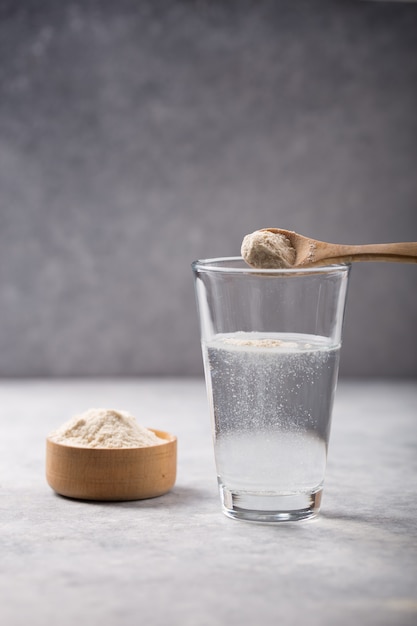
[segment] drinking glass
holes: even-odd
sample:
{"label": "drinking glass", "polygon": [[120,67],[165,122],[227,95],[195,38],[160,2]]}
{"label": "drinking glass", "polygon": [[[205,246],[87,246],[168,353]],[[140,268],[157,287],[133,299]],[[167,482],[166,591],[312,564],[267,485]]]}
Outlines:
{"label": "drinking glass", "polygon": [[241,257],[196,260],[192,265],[200,326],[202,351],[219,489],[223,512],[234,519],[263,522],[297,521],[314,517],[319,513],[325,473],[333,402],[337,381],[344,312],[350,269],[350,265],[336,265],[298,269],[255,269],[248,266]]}

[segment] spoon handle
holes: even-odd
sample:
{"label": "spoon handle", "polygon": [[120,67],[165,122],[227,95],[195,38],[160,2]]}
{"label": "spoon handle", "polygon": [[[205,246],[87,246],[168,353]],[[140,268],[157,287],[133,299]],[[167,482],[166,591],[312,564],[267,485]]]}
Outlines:
{"label": "spoon handle", "polygon": [[381,261],[411,263],[417,263],[417,242],[403,242],[399,243],[356,245],[334,245],[330,244],[322,246],[315,255],[315,261],[326,259],[339,262],[374,261]]}

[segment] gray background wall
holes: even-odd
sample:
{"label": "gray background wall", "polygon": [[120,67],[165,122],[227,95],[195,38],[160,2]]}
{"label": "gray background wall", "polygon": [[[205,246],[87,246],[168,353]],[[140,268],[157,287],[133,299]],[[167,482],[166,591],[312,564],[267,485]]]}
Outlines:
{"label": "gray background wall", "polygon": [[[285,227],[316,238],[343,243],[417,240],[417,4],[404,3],[252,0],[228,1],[22,1],[0,1],[0,376],[78,375],[182,375],[202,372],[190,262],[199,257],[238,254],[243,235],[263,226]],[[347,376],[417,376],[417,265],[359,264],[354,266],[348,303],[341,374]]]}

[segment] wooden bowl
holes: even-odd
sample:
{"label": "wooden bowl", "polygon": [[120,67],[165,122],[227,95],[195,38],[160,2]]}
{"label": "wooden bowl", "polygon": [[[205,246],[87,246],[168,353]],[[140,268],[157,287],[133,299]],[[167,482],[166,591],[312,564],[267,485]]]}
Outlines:
{"label": "wooden bowl", "polygon": [[70,446],[56,443],[47,437],[46,444],[46,478],[48,483],[58,494],[73,498],[90,500],[113,501],[134,500],[157,497],[172,489],[176,479],[177,449],[177,438],[169,433],[152,429],[157,436],[165,440],[163,444],[134,448],[91,448]]}

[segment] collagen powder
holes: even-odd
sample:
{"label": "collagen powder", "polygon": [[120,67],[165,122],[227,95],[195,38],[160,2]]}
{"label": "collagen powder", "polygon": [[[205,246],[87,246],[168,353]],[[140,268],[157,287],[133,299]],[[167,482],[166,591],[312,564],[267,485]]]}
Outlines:
{"label": "collagen powder", "polygon": [[245,236],[242,243],[241,251],[242,256],[247,263],[253,267],[260,268],[287,268],[292,266],[295,260],[296,253],[288,238],[279,233],[274,233],[267,230],[259,230]]}
{"label": "collagen powder", "polygon": [[139,425],[134,417],[127,412],[101,408],[89,410],[80,415],[75,416],[57,430],[49,435],[49,439],[56,443],[72,446],[95,448],[129,448],[150,446],[165,443],[165,440],[158,437],[150,430]]}

